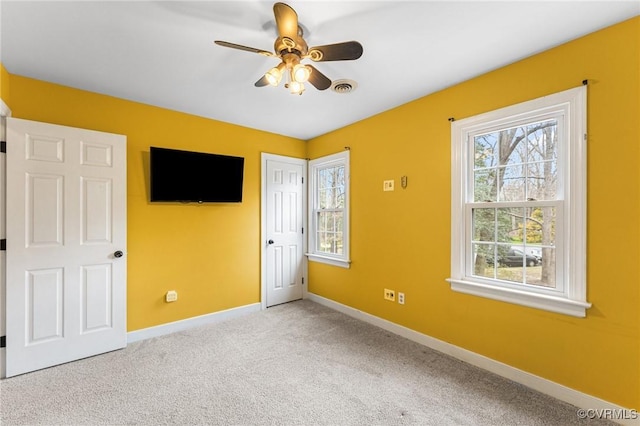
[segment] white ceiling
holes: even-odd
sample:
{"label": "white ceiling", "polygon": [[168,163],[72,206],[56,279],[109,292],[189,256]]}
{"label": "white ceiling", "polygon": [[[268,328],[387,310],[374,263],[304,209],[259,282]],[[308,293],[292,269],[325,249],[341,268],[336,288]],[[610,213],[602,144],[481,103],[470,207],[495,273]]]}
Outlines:
{"label": "white ceiling", "polygon": [[254,83],[269,69],[279,63],[276,58],[214,45],[214,39],[272,51],[276,34],[271,1],[97,1],[41,2],[0,0],[0,59],[9,73],[25,76],[306,140],[355,122],[626,19],[640,14],[640,0],[612,1],[351,1],[288,1],[297,12],[309,46],[356,40],[364,45],[364,54],[359,60],[313,64],[332,80],[351,79],[357,81],[358,89],[348,94],[316,90],[310,85],[302,96],[290,95],[283,86],[255,88]]}

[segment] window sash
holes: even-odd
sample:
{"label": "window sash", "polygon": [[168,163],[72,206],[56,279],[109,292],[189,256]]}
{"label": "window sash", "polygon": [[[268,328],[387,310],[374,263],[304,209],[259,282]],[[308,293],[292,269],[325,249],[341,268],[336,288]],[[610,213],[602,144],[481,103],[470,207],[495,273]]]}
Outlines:
{"label": "window sash", "polygon": [[[566,121],[570,118],[568,115],[569,111],[565,108],[554,108],[550,110],[537,112],[532,112],[512,121],[508,121],[508,117],[504,120],[500,120],[495,124],[488,123],[486,127],[480,125],[476,126],[473,130],[469,130],[466,134],[467,161],[465,166],[466,170],[466,197],[465,202],[474,202],[475,193],[474,190],[475,183],[474,181],[475,173],[482,170],[476,170],[473,159],[475,151],[475,138],[479,136],[491,133],[498,133],[505,130],[521,127],[528,127],[533,124],[552,121],[556,122],[556,132],[558,137],[555,162],[557,168],[562,168],[562,164],[566,163],[566,154],[565,149],[566,141],[571,138],[569,126],[566,125]],[[553,199],[558,200],[564,199],[564,193],[565,181],[568,177],[568,173],[558,173],[555,191],[556,195]],[[515,167],[517,164],[499,164],[491,168],[487,168],[487,170],[496,170],[503,168]],[[517,166],[522,166],[525,173],[524,180],[528,179],[529,176],[528,171],[530,166],[526,163],[521,163]],[[502,202],[495,199],[493,202]]]}
{"label": "window sash", "polygon": [[[487,202],[481,203],[466,203],[465,208],[465,257],[464,276],[466,280],[476,280],[487,285],[493,285],[517,290],[522,289],[537,293],[557,296],[565,293],[563,251],[563,242],[561,238],[556,238],[553,245],[555,253],[555,287],[548,287],[527,283],[522,283],[505,280],[498,278],[483,277],[474,273],[474,244],[481,242],[474,239],[474,226],[473,213],[474,209],[528,208],[535,208],[550,207],[555,209],[555,217],[556,235],[562,234],[563,212],[563,201],[512,202],[492,203]],[[500,242],[497,235],[493,235],[493,240],[481,241],[488,245],[493,244],[507,246],[519,245],[514,242]],[[530,245],[525,240],[522,245]]]}
{"label": "window sash", "polygon": [[[314,251],[325,255],[334,256],[340,256],[343,254],[344,246],[344,209],[318,209],[315,214],[315,224],[316,244],[314,247]],[[334,241],[336,244],[335,250],[323,250],[321,247],[322,243],[326,241],[329,235],[336,237]],[[323,213],[331,213],[327,217],[331,223],[322,223],[322,218]],[[339,219],[340,224],[336,223]]]}

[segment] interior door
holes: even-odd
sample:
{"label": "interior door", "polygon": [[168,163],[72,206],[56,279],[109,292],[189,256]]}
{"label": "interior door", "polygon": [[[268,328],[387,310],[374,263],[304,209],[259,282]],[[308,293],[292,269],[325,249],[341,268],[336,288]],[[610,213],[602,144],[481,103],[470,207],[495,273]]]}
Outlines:
{"label": "interior door", "polygon": [[264,285],[266,289],[266,307],[301,299],[303,295],[305,255],[303,228],[304,224],[304,204],[305,188],[304,177],[306,169],[306,164],[304,160],[265,154],[263,162],[265,169],[263,177],[266,181],[263,186],[264,198],[263,223],[266,230],[263,234],[265,238],[263,251],[264,263]]}
{"label": "interior door", "polygon": [[7,118],[7,300],[6,373],[7,377],[126,347],[126,208],[126,140],[125,136],[16,119]]}

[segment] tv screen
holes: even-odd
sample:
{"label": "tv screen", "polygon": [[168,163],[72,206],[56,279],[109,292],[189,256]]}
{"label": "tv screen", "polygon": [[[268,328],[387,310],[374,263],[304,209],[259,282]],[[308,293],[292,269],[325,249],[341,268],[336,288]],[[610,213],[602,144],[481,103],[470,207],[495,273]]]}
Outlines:
{"label": "tv screen", "polygon": [[150,147],[150,202],[226,202],[230,203],[242,201],[244,158],[231,156],[154,147]]}

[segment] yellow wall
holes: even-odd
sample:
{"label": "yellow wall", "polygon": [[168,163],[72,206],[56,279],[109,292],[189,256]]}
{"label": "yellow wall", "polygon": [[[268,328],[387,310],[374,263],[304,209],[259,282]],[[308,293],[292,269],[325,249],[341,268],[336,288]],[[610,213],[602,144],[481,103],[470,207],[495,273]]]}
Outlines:
{"label": "yellow wall", "polygon": [[[630,408],[640,409],[640,124],[640,18],[635,18],[360,122],[310,141],[307,154],[311,159],[351,147],[351,270],[309,262],[309,291],[578,390]],[[445,281],[449,274],[450,238],[450,117],[462,118],[578,86],[588,78],[588,299],[593,305],[585,320],[453,292]],[[394,178],[398,184],[402,175],[408,176],[408,188],[383,193],[382,180]],[[383,300],[384,287],[406,293],[405,306]]]}
{"label": "yellow wall", "polygon": [[9,78],[9,74],[0,61],[0,98],[5,104],[9,105],[10,103]]}
{"label": "yellow wall", "polygon": [[[304,158],[306,146],[304,142],[290,138],[78,90],[18,76],[10,75],[12,97],[10,106],[14,117],[122,134],[128,138],[128,254],[128,330],[135,330],[249,304],[260,302],[260,177],[261,151]],[[244,195],[242,204],[208,204],[202,205],[150,204],[148,188],[148,161],[149,145],[240,156],[245,157]],[[163,300],[164,293],[171,289],[178,290],[179,302],[167,304]]]}

